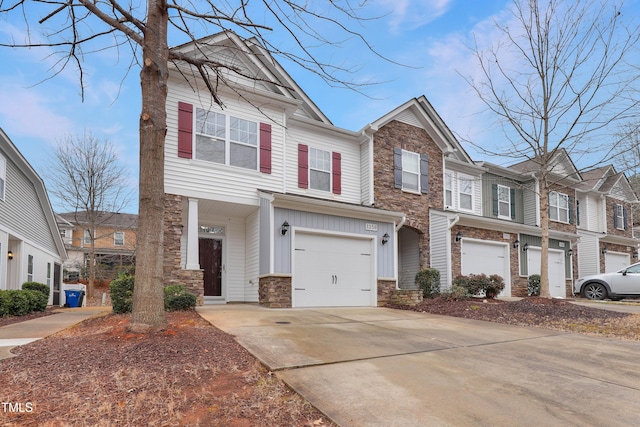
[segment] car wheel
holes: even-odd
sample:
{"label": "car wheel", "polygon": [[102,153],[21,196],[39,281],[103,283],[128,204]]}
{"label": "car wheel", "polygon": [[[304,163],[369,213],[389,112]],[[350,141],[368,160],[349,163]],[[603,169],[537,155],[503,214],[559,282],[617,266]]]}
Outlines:
{"label": "car wheel", "polygon": [[585,286],[583,291],[583,295],[588,299],[593,300],[602,300],[606,297],[607,293],[606,288],[602,284],[596,283],[590,283]]}

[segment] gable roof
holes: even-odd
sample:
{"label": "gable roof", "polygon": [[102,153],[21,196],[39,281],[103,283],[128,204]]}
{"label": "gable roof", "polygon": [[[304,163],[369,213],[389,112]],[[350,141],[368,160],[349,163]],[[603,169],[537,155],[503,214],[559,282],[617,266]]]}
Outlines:
{"label": "gable roof", "polygon": [[[552,167],[550,172],[555,175],[561,180],[567,179],[576,182],[580,182],[583,180],[580,173],[564,148],[561,148],[555,152],[550,162]],[[508,166],[508,168],[524,174],[538,172],[540,169],[540,161],[536,158],[530,159]]]}
{"label": "gable roof", "polygon": [[[100,212],[97,218],[96,225],[100,227],[107,227],[117,229],[137,229],[138,223],[138,215],[134,214],[107,212]],[[89,216],[87,211],[80,211],[76,212],[70,212],[58,214],[58,215],[62,220],[71,224],[81,226],[89,224]]]}
{"label": "gable roof", "polygon": [[293,113],[327,124],[332,123],[276,60],[255,38],[243,39],[232,31],[228,30],[171,48],[171,50],[183,54],[196,57],[215,57],[215,62],[221,63],[227,67],[229,80],[224,83],[233,90],[234,87],[241,87],[245,91],[250,84],[249,90],[256,93],[271,94],[288,100],[294,104]]}
{"label": "gable roof", "polygon": [[424,95],[414,98],[397,107],[383,116],[364,127],[362,132],[374,132],[390,122],[396,120],[414,125],[423,128],[440,148],[445,155],[453,156],[459,160],[470,164],[474,164],[474,162],[463,148],[451,131]]}
{"label": "gable roof", "polygon": [[37,199],[40,205],[53,240],[58,254],[62,259],[66,259],[67,255],[57,224],[55,216],[45,186],[44,182],[11,140],[1,127],[0,130],[0,144],[4,153],[16,166],[32,184],[36,194]]}

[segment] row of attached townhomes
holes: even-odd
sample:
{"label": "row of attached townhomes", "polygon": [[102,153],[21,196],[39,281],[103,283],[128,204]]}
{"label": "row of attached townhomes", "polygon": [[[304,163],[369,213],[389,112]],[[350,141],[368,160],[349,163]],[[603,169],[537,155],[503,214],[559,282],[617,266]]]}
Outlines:
{"label": "row of attached townhomes", "polygon": [[58,230],[54,214],[42,180],[9,138],[0,127],[0,290],[20,289],[24,282],[34,281],[46,284],[51,288],[49,304],[60,305],[65,301],[61,295],[62,265],[66,257],[65,248]]}
{"label": "row of attached townhomes", "polygon": [[[226,75],[229,85],[219,87],[224,109],[217,106],[200,80],[186,65],[172,64],[167,106],[168,120],[165,154],[165,274],[167,283],[186,284],[198,294],[202,303],[257,302],[267,307],[376,306],[392,301],[411,302],[421,298],[413,283],[416,272],[428,266],[440,270],[442,289],[447,289],[459,274],[499,274],[506,282],[503,296],[527,296],[527,276],[540,272],[540,208],[533,162],[527,161],[507,167],[472,160],[424,96],[410,100],[356,132],[334,126],[274,59],[252,40],[242,40],[232,33],[221,33],[199,42],[241,73]],[[631,205],[638,201],[625,176],[609,166],[580,174],[565,151],[557,152],[553,172],[557,182],[550,196],[550,278],[553,297],[571,297],[573,281],[579,276],[617,269],[637,259],[638,242],[632,235]],[[192,43],[175,48],[183,52],[194,51]]]}

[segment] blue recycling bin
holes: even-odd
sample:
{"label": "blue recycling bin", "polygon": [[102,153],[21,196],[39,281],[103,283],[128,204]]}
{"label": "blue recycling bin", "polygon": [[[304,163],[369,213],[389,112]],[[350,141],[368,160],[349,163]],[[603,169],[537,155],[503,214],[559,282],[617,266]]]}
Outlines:
{"label": "blue recycling bin", "polygon": [[79,303],[81,294],[81,291],[77,290],[65,290],[66,301],[66,305],[69,307],[74,308],[79,307]]}

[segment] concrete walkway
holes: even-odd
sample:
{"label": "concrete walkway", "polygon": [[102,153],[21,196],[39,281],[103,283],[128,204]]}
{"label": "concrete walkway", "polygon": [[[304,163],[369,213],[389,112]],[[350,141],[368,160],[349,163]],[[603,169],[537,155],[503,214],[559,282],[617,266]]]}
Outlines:
{"label": "concrete walkway", "polygon": [[15,356],[9,351],[14,347],[26,344],[46,337],[81,322],[86,319],[111,310],[111,307],[83,307],[81,308],[72,308],[60,309],[58,313],[26,321],[16,323],[2,327],[0,327],[0,359],[10,358]]}
{"label": "concrete walkway", "polygon": [[235,336],[239,342],[294,389],[341,426],[445,426],[636,425],[640,415],[640,374],[637,365],[640,343],[605,339],[541,329],[529,328],[383,308],[270,309],[253,305],[199,306],[198,312],[215,326]]}

